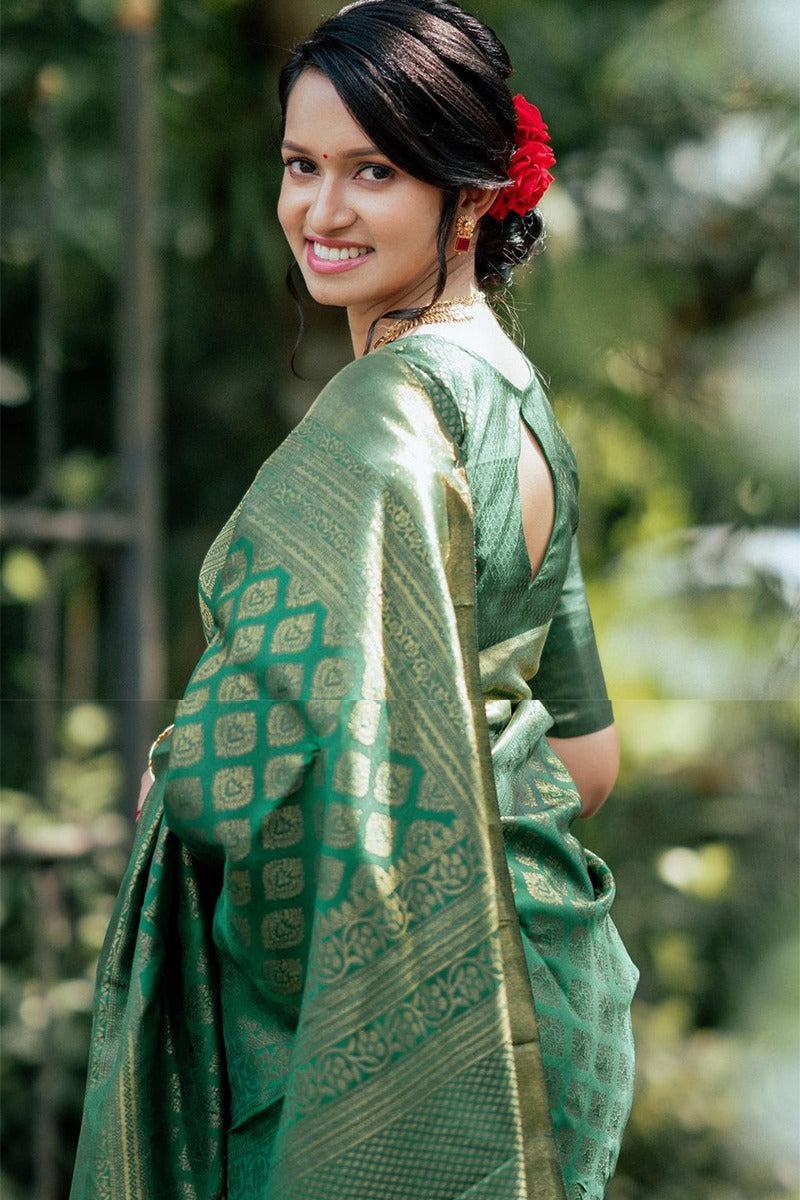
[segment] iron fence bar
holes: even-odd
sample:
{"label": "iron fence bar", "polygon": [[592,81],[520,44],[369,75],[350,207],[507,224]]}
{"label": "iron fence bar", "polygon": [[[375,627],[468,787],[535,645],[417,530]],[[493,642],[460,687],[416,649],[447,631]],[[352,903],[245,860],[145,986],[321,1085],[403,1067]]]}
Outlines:
{"label": "iron fence bar", "polygon": [[43,1008],[43,1024],[40,1046],[41,1060],[36,1082],[36,1113],[33,1131],[34,1200],[57,1200],[59,1183],[57,1165],[58,1139],[58,1098],[60,1070],[54,1044],[54,1018],[49,995],[59,976],[60,958],[53,934],[58,923],[66,919],[63,912],[63,894],[57,866],[53,864],[32,871],[32,884],[38,929],[35,946],[37,976]]}
{"label": "iron fence bar", "polygon": [[44,557],[45,584],[43,593],[36,606],[32,623],[33,643],[30,649],[36,664],[36,697],[34,705],[34,741],[36,786],[43,809],[50,809],[50,790],[48,786],[48,767],[52,760],[56,744],[57,709],[60,696],[60,627],[61,607],[59,594],[60,566],[57,552],[49,551]]}
{"label": "iron fence bar", "polygon": [[154,231],[154,109],[153,46],[157,9],[152,0],[127,0],[119,7],[119,121],[121,152],[121,196],[122,226],[117,355],[117,398],[120,496],[126,500],[133,520],[133,536],[124,549],[118,596],[121,659],[120,668],[121,695],[131,700],[123,705],[121,731],[123,755],[126,766],[126,794],[133,803],[147,748],[154,735],[154,710],[165,694],[165,679],[161,590],[161,412],[159,321],[160,317],[159,284]]}
{"label": "iron fence bar", "polygon": [[133,517],[125,512],[106,509],[89,510],[51,509],[25,502],[4,502],[0,517],[0,536],[7,541],[19,541],[34,544],[94,545],[104,547],[123,547],[131,544],[137,537]]}
{"label": "iron fence bar", "polygon": [[85,862],[106,854],[110,851],[128,851],[131,840],[131,827],[121,820],[117,823],[100,823],[92,828],[76,821],[60,820],[33,827],[7,826],[0,825],[0,865],[7,867],[15,866],[31,872],[59,863],[68,864]]}
{"label": "iron fence bar", "polygon": [[37,360],[37,437],[38,469],[34,492],[36,499],[49,499],[52,493],[54,472],[61,448],[61,429],[59,399],[59,375],[61,363],[60,328],[60,259],[56,227],[57,196],[62,168],[55,104],[64,85],[62,72],[57,66],[49,65],[41,70],[38,77],[38,99],[36,115],[42,155],[42,181],[40,207],[39,302]]}
{"label": "iron fence bar", "polygon": [[[55,104],[63,87],[63,75],[57,66],[47,66],[39,73],[37,119],[42,156],[37,355],[37,472],[32,499],[46,502],[53,499],[55,472],[61,450],[60,380],[61,354],[60,249],[57,236],[56,216],[62,164]],[[54,1051],[53,1016],[48,996],[58,974],[59,956],[50,932],[63,907],[61,884],[55,867],[34,870],[31,879],[35,910],[34,955],[43,1012],[39,1062],[36,1077],[32,1132],[33,1150],[33,1194],[36,1200],[56,1200],[58,1185],[57,1158],[59,1110],[59,1067]],[[61,626],[61,561],[58,547],[48,547],[43,556],[45,588],[32,616],[33,652],[36,666],[33,743],[36,785],[42,806],[49,810],[52,800],[48,776],[56,745],[57,712],[60,693]]]}

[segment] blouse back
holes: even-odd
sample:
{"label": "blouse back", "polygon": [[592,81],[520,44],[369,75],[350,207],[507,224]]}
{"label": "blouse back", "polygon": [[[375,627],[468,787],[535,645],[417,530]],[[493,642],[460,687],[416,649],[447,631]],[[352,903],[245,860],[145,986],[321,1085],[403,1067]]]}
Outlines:
{"label": "blouse back", "polygon": [[[507,695],[512,701],[532,697],[542,701],[553,719],[553,732],[559,736],[578,736],[607,726],[613,719],[597,650],[579,562],[576,538],[578,519],[578,472],[571,445],[557,421],[533,367],[528,385],[518,389],[499,369],[478,354],[439,335],[423,333],[398,340],[382,352],[400,355],[422,378],[433,405],[449,431],[464,464],[472,500],[474,519],[478,646],[480,652],[515,640],[526,659],[521,672],[527,686],[511,695],[510,674],[500,685],[495,678],[486,692]],[[555,507],[553,525],[544,558],[533,576],[523,528],[518,475],[522,421],[538,443],[551,474]],[[531,644],[525,634],[539,634]]]}

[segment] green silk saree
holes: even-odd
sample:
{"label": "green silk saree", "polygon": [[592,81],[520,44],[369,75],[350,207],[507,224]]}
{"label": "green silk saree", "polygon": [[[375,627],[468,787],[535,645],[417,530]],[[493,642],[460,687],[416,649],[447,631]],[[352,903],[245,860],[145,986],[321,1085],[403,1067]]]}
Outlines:
{"label": "green silk saree", "polygon": [[[208,643],[176,712],[174,733],[156,756],[156,781],[143,807],[130,862],[100,961],[87,1095],[71,1199],[298,1200],[555,1200],[600,1197],[614,1164],[630,1100],[631,1062],[628,1010],[635,975],[607,915],[614,887],[606,867],[583,850],[568,828],[580,805],[573,784],[543,738],[552,725],[566,737],[610,722],[574,547],[575,463],[536,383],[520,392],[467,352],[430,335],[413,337],[357,361],[340,373],[261,471],[207,556],[199,582]],[[532,581],[514,498],[520,415],[534,428],[553,472],[557,517],[544,563]]]}

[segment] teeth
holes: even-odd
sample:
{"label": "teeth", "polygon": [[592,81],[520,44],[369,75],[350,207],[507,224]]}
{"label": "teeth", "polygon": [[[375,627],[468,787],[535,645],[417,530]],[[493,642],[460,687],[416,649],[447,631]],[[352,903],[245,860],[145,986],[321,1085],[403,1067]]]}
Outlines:
{"label": "teeth", "polygon": [[370,252],[369,247],[329,247],[317,242],[313,243],[315,255],[321,260],[335,262],[364,256]]}

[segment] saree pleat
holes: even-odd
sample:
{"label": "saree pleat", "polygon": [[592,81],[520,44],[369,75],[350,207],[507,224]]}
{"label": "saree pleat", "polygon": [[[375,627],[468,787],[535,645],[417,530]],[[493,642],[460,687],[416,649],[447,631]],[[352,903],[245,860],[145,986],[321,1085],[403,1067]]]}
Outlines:
{"label": "saree pleat", "polygon": [[227,1195],[225,1141],[227,1094],[215,954],[211,937],[212,915],[217,881],[165,827],[158,783],[151,791],[138,826],[135,846],[115,907],[98,968],[92,1048],[81,1134],[71,1194],[109,1200],[147,1196],[156,1200],[222,1200]]}

